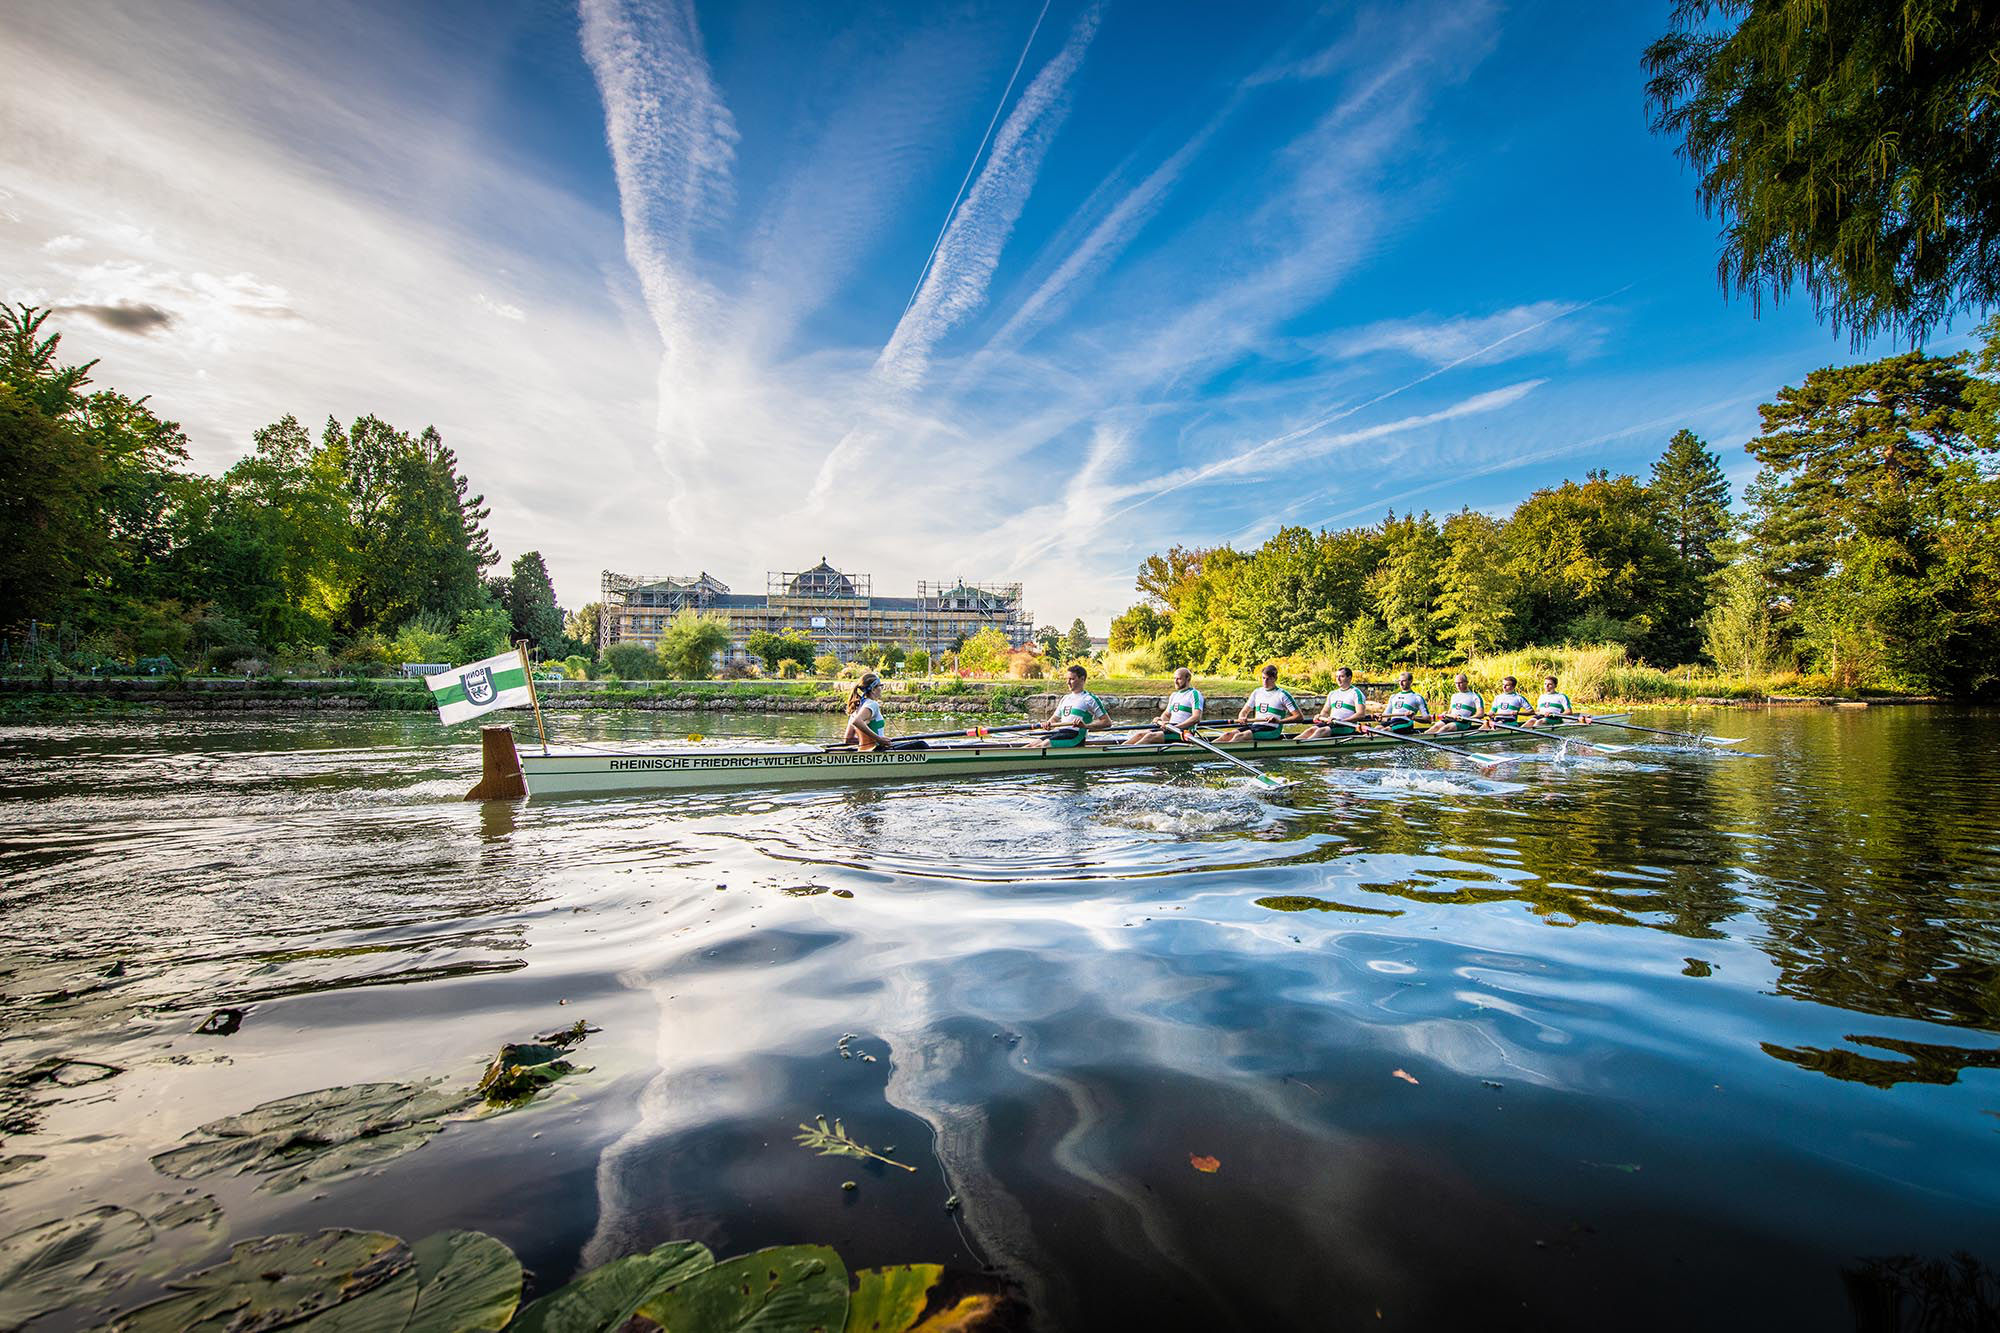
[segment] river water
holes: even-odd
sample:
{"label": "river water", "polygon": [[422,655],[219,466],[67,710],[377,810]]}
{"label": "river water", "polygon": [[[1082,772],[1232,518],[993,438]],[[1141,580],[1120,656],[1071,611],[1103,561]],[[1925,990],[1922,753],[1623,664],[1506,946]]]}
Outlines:
{"label": "river water", "polygon": [[[205,1179],[236,1238],[340,1225],[418,1236],[448,1225],[489,1231],[514,1248],[544,1290],[586,1266],[681,1236],[726,1255],[790,1241],[832,1244],[851,1267],[923,1261],[999,1274],[1044,1328],[1875,1327],[1884,1310],[1966,1310],[1995,1295],[2000,1210],[2000,716],[1882,708],[1697,715],[1750,754],[1651,743],[1611,757],[1540,742],[1488,776],[1416,750],[1279,765],[1299,786],[1276,800],[1227,767],[477,805],[459,799],[477,774],[476,732],[423,719],[125,717],[0,723],[0,1078],[67,1060],[79,1076],[13,1082],[5,1098],[0,1232],[172,1186],[147,1161],[201,1124],[269,1099],[340,1084],[474,1078],[501,1043],[585,1019],[580,1071],[520,1113],[451,1125],[414,1153],[282,1193],[251,1175]],[[826,719],[592,714],[559,721],[578,740],[814,734]],[[809,1154],[792,1136],[818,1112],[918,1170]],[[245,1011],[233,1034],[193,1031],[217,1008]]]}

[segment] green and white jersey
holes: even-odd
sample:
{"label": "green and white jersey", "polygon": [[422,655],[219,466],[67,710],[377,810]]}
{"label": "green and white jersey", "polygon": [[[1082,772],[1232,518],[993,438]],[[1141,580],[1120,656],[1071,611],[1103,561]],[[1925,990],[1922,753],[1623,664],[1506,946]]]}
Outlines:
{"label": "green and white jersey", "polygon": [[1560,691],[1552,691],[1541,694],[1536,703],[1536,712],[1545,715],[1572,712],[1576,711],[1568,696]]}
{"label": "green and white jersey", "polygon": [[1484,701],[1476,691],[1453,692],[1448,703],[1448,711],[1456,716],[1467,717],[1477,716],[1485,711]]}
{"label": "green and white jersey", "polygon": [[882,735],[887,724],[880,702],[873,699],[863,699],[849,719],[850,724],[867,730],[878,736]]}
{"label": "green and white jersey", "polygon": [[1087,727],[1093,720],[1109,716],[1107,710],[1102,702],[1095,694],[1088,691],[1066,693],[1059,702],[1056,711],[1059,724]]}
{"label": "green and white jersey", "polygon": [[1173,692],[1168,698],[1166,710],[1168,725],[1182,726],[1197,713],[1205,709],[1205,699],[1198,689],[1190,688]]}
{"label": "green and white jersey", "polygon": [[1250,710],[1250,720],[1254,722],[1276,722],[1298,711],[1296,702],[1289,692],[1280,687],[1265,688],[1261,687],[1252,692],[1246,701]]}
{"label": "green and white jersey", "polygon": [[1426,700],[1421,694],[1413,690],[1399,690],[1391,695],[1385,705],[1385,715],[1392,717],[1409,717],[1427,715],[1429,711]]}
{"label": "green and white jersey", "polygon": [[1494,715],[1511,718],[1530,710],[1531,704],[1527,698],[1517,692],[1503,692],[1496,695],[1492,702],[1491,711]]}
{"label": "green and white jersey", "polygon": [[1340,719],[1365,715],[1366,711],[1365,697],[1360,687],[1350,686],[1331,690],[1326,697],[1325,714],[1330,717]]}

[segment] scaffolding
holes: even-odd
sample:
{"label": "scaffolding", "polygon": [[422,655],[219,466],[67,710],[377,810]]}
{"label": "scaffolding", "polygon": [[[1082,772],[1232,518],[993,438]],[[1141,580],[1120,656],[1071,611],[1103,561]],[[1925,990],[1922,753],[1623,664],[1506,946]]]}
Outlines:
{"label": "scaffolding", "polygon": [[601,612],[598,625],[599,653],[618,643],[638,640],[655,642],[667,622],[684,610],[707,611],[729,592],[728,586],[704,571],[696,576],[652,575],[624,575],[604,570],[601,579]]}

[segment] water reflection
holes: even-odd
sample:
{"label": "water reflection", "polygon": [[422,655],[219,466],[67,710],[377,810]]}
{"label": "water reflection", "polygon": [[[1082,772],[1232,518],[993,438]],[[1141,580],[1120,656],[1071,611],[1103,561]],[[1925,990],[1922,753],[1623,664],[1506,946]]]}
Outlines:
{"label": "water reflection", "polygon": [[[0,728],[0,759],[18,779],[0,793],[0,1188],[25,1218],[153,1183],[144,1158],[217,1114],[334,1082],[461,1077],[501,1041],[588,1017],[592,1068],[539,1111],[426,1145],[378,1176],[331,1183],[323,1199],[230,1199],[236,1231],[361,1223],[415,1236],[444,1225],[494,1229],[547,1279],[673,1236],[702,1238],[723,1254],[794,1240],[835,1241],[851,1265],[926,1260],[1003,1269],[1052,1328],[1493,1322],[1500,1304],[1558,1328],[1619,1316],[1812,1326],[1843,1321],[1864,1297],[1834,1276],[1857,1255],[1990,1253],[2000,1229],[2000,1163],[1990,1151],[2000,1100],[2000,718],[1876,709],[1868,713],[1728,716],[1760,758],[1648,745],[1610,758],[1539,740],[1484,776],[1426,754],[1272,763],[1298,786],[1281,802],[1223,766],[535,803],[465,803],[477,742],[420,719],[122,719]],[[564,734],[608,743],[666,734],[813,735],[823,718],[563,716]],[[918,1172],[811,1157],[790,1136],[816,1112],[835,1116]],[[233,1034],[195,1031],[219,1007],[246,1011]]]}

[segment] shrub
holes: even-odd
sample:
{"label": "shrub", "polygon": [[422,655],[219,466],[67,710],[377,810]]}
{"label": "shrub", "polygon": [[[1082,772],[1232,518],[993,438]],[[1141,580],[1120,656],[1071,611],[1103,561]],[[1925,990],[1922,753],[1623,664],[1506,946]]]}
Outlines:
{"label": "shrub", "polygon": [[606,650],[603,656],[603,672],[607,678],[617,680],[650,680],[662,678],[664,672],[657,654],[636,643],[619,643]]}
{"label": "shrub", "polygon": [[813,660],[813,669],[816,676],[827,678],[839,676],[842,665],[839,658],[831,653],[822,653]]}

